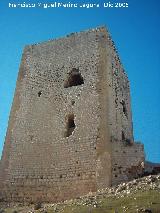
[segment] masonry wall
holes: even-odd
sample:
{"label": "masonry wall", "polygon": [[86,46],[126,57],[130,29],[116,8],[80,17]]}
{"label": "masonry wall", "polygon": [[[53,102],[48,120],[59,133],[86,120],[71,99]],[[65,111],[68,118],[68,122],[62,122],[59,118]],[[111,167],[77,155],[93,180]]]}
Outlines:
{"label": "masonry wall", "polygon": [[[132,179],[135,176],[131,172],[124,175],[125,172],[130,170],[133,166],[138,166],[141,162],[143,158],[143,146],[134,144],[133,137],[131,111],[130,106],[129,83],[121,65],[119,59],[109,35],[104,28],[96,29],[71,35],[61,39],[45,42],[40,44],[27,46],[24,51],[18,77],[16,91],[11,113],[9,123],[2,159],[0,176],[3,181],[3,189],[0,194],[0,196],[7,200],[26,201],[34,201],[38,200],[49,201],[56,201],[63,200],[79,196],[98,189],[110,186],[124,180]],[[116,169],[121,166],[124,172]],[[78,85],[73,85],[76,78]]]}
{"label": "masonry wall", "polygon": [[144,148],[142,144],[134,142],[133,131],[132,116],[130,94],[130,87],[128,78],[121,63],[116,49],[114,43],[109,35],[106,43],[106,47],[108,63],[109,71],[108,75],[109,93],[109,118],[108,116],[109,121],[110,137],[111,142],[112,170],[112,185],[117,184],[123,181],[128,181],[134,178],[136,178],[143,174],[144,170],[144,162],[145,158],[144,153]]}
{"label": "masonry wall", "polygon": [[[92,31],[79,34],[74,34],[66,38],[52,41],[36,45],[28,46],[25,48],[19,74],[18,87],[16,91],[16,100],[12,106],[17,108],[11,115],[14,119],[13,124],[9,128],[8,133],[10,140],[10,150],[6,147],[6,152],[9,152],[8,162],[5,180],[6,187],[10,186],[11,194],[7,197],[17,197],[21,200],[23,196],[28,197],[23,192],[23,186],[26,186],[26,194],[31,194],[32,198],[37,197],[44,200],[50,199],[55,200],[60,200],[81,195],[97,189],[97,184],[101,186],[109,185],[110,177],[107,173],[110,173],[111,163],[104,164],[105,159],[110,159],[108,151],[101,153],[102,147],[97,147],[97,140],[101,140],[103,145],[107,136],[99,130],[99,125],[103,126],[102,117],[103,100],[100,101],[96,83],[100,81],[98,75],[99,58],[97,33]],[[70,73],[74,69],[78,70],[84,80],[84,84],[65,88],[65,85]],[[70,136],[66,137],[67,124],[69,116],[74,116],[75,129]],[[33,196],[33,188],[36,192],[39,187],[39,191]],[[52,186],[52,193],[48,188]],[[100,82],[99,90],[101,90],[101,82]],[[101,181],[96,181],[96,177]],[[99,153],[97,156],[97,149]]]}

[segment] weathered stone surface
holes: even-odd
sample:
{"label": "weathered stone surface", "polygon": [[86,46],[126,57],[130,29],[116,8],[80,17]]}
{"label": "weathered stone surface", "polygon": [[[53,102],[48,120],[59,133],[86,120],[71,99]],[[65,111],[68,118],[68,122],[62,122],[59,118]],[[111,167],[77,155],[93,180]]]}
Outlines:
{"label": "weathered stone surface", "polygon": [[144,157],[143,146],[138,143],[134,143],[133,137],[132,120],[131,112],[129,82],[120,61],[113,43],[109,34],[104,27],[91,30],[66,36],[67,37],[38,44],[26,46],[23,55],[21,64],[13,103],[2,157],[0,167],[0,172],[1,188],[0,197],[9,201],[24,201],[28,202],[40,200],[45,201],[58,201],[76,197],[83,195],[91,191],[95,191],[121,182],[130,180],[142,174],[144,163]]}

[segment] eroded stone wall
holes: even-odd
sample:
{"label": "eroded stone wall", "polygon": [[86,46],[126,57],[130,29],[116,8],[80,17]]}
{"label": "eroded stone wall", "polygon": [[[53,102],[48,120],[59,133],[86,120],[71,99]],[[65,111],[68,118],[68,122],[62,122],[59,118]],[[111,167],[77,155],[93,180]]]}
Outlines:
{"label": "eroded stone wall", "polygon": [[132,178],[136,178],[141,177],[144,171],[144,148],[142,144],[136,143],[129,145],[122,143],[118,143],[114,142],[112,145],[112,184],[114,185],[121,182],[125,182],[134,179]]}
{"label": "eroded stone wall", "polygon": [[131,109],[130,90],[129,81],[127,76],[122,65],[113,41],[112,41],[110,36],[108,36],[106,46],[107,56],[109,71],[108,75],[109,93],[109,107],[108,105],[109,113],[109,117],[108,115],[109,123],[110,139],[111,143],[112,169],[112,185],[117,184],[123,181],[128,181],[134,178],[136,178],[143,174],[144,170],[144,162],[145,158],[144,153],[144,148],[142,144],[134,142],[133,132],[132,115]]}
{"label": "eroded stone wall", "polygon": [[[34,45],[30,45],[25,48],[20,68],[16,91],[11,113],[2,159],[1,177],[4,185],[0,195],[7,200],[26,201],[34,201],[38,200],[49,201],[54,201],[63,200],[79,196],[98,189],[110,186],[124,180],[135,177],[130,170],[134,166],[138,167],[143,157],[143,150],[141,145],[134,144],[133,137],[129,87],[129,83],[109,35],[104,27],[84,32],[73,34],[67,37]],[[123,172],[117,169],[123,167]]]}
{"label": "eroded stone wall", "polygon": [[[96,33],[88,32],[80,34],[74,34],[68,37],[36,45],[27,46],[24,51],[24,55],[21,67],[19,72],[24,74],[19,83],[20,85],[18,97],[20,103],[16,110],[14,122],[12,126],[9,130],[10,137],[12,139],[7,177],[4,182],[10,185],[14,188],[23,186],[36,188],[41,186],[52,187],[54,194],[52,192],[52,200],[65,199],[83,194],[89,191],[95,191],[97,187],[96,184],[96,144],[100,119],[100,111],[98,94],[96,90],[96,86],[98,79],[97,71],[98,51],[96,37]],[[83,84],[75,86],[67,87],[65,85],[69,78],[70,74],[73,70],[77,70],[83,78]],[[70,136],[66,135],[68,124],[67,123],[70,116],[74,119],[74,130]],[[40,189],[37,197],[41,195]],[[46,197],[45,196],[42,192],[42,197]],[[20,188],[16,191],[21,191]]]}

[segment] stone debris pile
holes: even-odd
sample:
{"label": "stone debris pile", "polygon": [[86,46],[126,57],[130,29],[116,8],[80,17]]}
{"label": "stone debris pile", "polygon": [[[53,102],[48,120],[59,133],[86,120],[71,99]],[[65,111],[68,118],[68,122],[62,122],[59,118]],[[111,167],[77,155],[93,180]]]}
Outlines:
{"label": "stone debris pile", "polygon": [[[64,207],[65,205],[70,206],[76,205],[77,206],[82,206],[80,205],[87,206],[91,206],[96,208],[96,207],[100,206],[101,203],[103,198],[112,197],[120,198],[123,197],[127,197],[134,194],[140,190],[143,191],[154,190],[158,190],[160,193],[160,174],[158,175],[152,175],[148,176],[138,179],[134,179],[133,181],[127,182],[122,183],[117,186],[112,187],[103,189],[96,192],[90,192],[88,195],[80,197],[76,199],[66,200],[66,201],[55,204],[48,204],[44,205],[45,209],[48,207],[54,207],[55,213],[57,210],[57,212],[61,211]],[[144,209],[140,208],[142,209],[137,209],[137,212],[152,212],[148,209]],[[125,210],[123,211],[127,211],[127,207],[124,206]]]}
{"label": "stone debris pile", "polygon": [[[139,191],[143,192],[147,191],[154,190],[158,191],[160,194],[160,174],[158,175],[154,175],[146,176],[142,178],[138,179],[134,179],[134,180],[129,182],[125,182],[113,187],[99,190],[96,192],[91,192],[87,194],[89,195],[79,197],[75,199],[67,200],[66,200],[62,202],[50,204],[41,204],[39,209],[35,209],[36,203],[35,205],[35,206],[31,208],[26,211],[27,210],[21,211],[19,212],[23,213],[34,213],[38,211],[38,212],[47,213],[48,209],[52,208],[54,213],[55,212],[63,212],[66,206],[74,208],[78,206],[86,206],[92,209],[100,207],[102,202],[103,198],[117,198],[115,199],[132,196],[135,201],[137,198],[133,196]],[[152,211],[148,208],[140,208],[136,205],[137,211],[137,213],[152,213]],[[123,210],[124,212],[128,212],[128,208],[127,206],[123,206]],[[14,205],[14,207],[19,205],[17,204],[18,205]]]}

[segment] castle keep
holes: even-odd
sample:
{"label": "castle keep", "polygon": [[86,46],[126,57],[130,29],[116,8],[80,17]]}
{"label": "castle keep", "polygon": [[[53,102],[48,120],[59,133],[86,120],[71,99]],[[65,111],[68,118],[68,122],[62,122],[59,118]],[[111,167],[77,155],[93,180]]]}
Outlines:
{"label": "castle keep", "polygon": [[20,67],[14,99],[12,106],[2,157],[0,164],[0,198],[9,201],[35,201],[39,200],[44,201],[59,201],[72,198],[125,181],[130,180],[141,175],[143,171],[144,157],[143,145],[139,143],[134,143],[132,123],[129,82],[110,36],[106,29],[102,27],[87,31],[73,34],[66,37],[38,44],[25,46]]}

